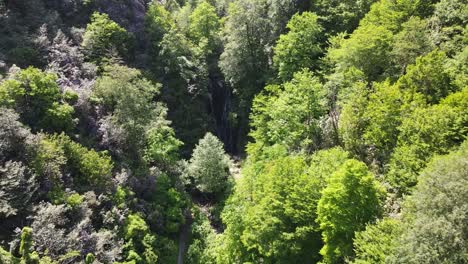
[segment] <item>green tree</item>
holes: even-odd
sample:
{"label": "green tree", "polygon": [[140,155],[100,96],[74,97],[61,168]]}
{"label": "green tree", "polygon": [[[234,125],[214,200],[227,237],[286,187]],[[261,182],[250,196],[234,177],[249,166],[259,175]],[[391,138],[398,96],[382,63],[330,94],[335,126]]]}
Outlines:
{"label": "green tree", "polygon": [[216,13],[215,7],[206,1],[201,1],[196,7],[190,15],[189,20],[190,18],[189,35],[199,46],[202,42],[206,42],[206,51],[213,51],[219,48],[220,40],[219,32],[221,28],[220,20]]}
{"label": "green tree", "polygon": [[179,147],[183,145],[183,143],[175,137],[175,134],[172,128],[163,123],[163,124],[154,123],[148,131],[146,132],[147,142],[146,146],[144,150],[144,159],[149,163],[166,164],[170,164],[176,162],[179,158]]}
{"label": "green tree", "polygon": [[160,84],[155,84],[144,78],[140,71],[125,66],[115,65],[105,67],[102,75],[97,80],[93,90],[93,99],[104,106],[104,110],[109,113],[112,113],[117,122],[129,130],[139,130],[141,126],[150,121],[158,111],[157,106],[152,100],[159,92],[160,88]]}
{"label": "green tree", "polygon": [[314,178],[307,174],[308,167],[303,157],[291,156],[277,159],[266,164],[265,170],[255,177],[256,188],[243,220],[244,228],[241,237],[242,243],[250,253],[255,255],[256,260],[262,259],[267,263],[283,263],[288,262],[311,263],[320,259],[318,252],[321,246],[320,234],[315,223],[315,210],[319,194],[319,189]]}
{"label": "green tree", "polygon": [[348,39],[342,38],[338,45],[335,44],[329,51],[327,56],[338,71],[345,71],[351,67],[355,67],[363,72],[369,81],[380,80],[387,76],[392,76],[394,70],[391,54],[395,36],[402,28],[402,24],[406,21],[413,15],[417,15],[418,11],[423,9],[427,1],[400,0],[400,1],[386,0],[375,1],[369,11],[360,22],[358,28],[352,32]]}
{"label": "green tree", "polygon": [[72,116],[74,112],[74,108],[63,101],[57,81],[57,76],[51,73],[47,73],[32,67],[28,68],[20,71],[0,84],[0,106],[12,108],[21,115],[21,121],[29,125],[35,130],[43,129],[47,131],[53,132],[70,131],[74,126],[74,121]]}
{"label": "green tree", "polygon": [[251,101],[256,93],[262,89],[272,73],[269,63],[270,53],[266,46],[273,43],[274,39],[272,32],[268,11],[268,5],[266,0],[254,1],[241,0],[230,3],[227,15],[224,20],[223,39],[224,50],[220,57],[219,66],[227,82],[232,88],[236,97],[233,107],[236,112],[234,116],[234,123],[239,131],[238,140],[242,144],[246,141],[246,137],[248,132],[248,117],[250,109]]}
{"label": "green tree", "polygon": [[281,86],[273,85],[267,86],[264,93],[258,95],[255,99],[252,107],[251,124],[253,128],[251,135],[257,143],[271,145],[282,144],[292,150],[299,150],[303,149],[307,151],[318,148],[320,144],[320,127],[319,123],[321,116],[325,113],[324,92],[322,86],[316,77],[315,77],[307,70],[295,74],[293,79]]}
{"label": "green tree", "polygon": [[341,32],[346,32],[351,33],[358,25],[360,19],[369,11],[371,4],[376,0],[364,0],[360,1],[352,0],[337,1],[323,0],[312,1],[310,10],[314,10],[320,17],[320,23],[324,25],[325,31],[327,35],[334,35]]}
{"label": "green tree", "polygon": [[157,176],[154,186],[151,191],[151,212],[147,218],[149,224],[154,227],[159,227],[155,230],[162,234],[174,234],[178,232],[181,225],[184,224],[185,219],[184,214],[184,210],[188,204],[183,192],[176,189],[174,180],[164,173]]}
{"label": "green tree", "polygon": [[344,148],[360,158],[365,159],[366,155],[365,142],[362,136],[368,124],[365,118],[366,110],[368,103],[367,99],[370,92],[365,82],[357,81],[351,85],[350,91],[345,99],[339,101],[341,108],[341,113],[339,117],[338,124],[339,135],[344,145]]}
{"label": "green tree", "polygon": [[92,253],[88,253],[85,258],[85,264],[91,264],[95,261],[95,257]]}
{"label": "green tree", "polygon": [[104,60],[102,59],[111,57],[115,51],[122,57],[127,57],[130,46],[130,36],[125,29],[110,19],[108,15],[96,12],[91,15],[91,21],[87,26],[83,38],[82,46],[87,54],[88,58],[92,61],[100,63]]}
{"label": "green tree", "polygon": [[380,0],[372,4],[370,10],[360,22],[360,27],[371,24],[377,26],[381,26],[385,28],[395,34],[401,30],[402,24],[406,21],[412,16],[418,16],[418,10],[425,9],[420,7],[424,7],[429,1],[413,0],[401,0],[397,1],[389,0]]}
{"label": "green tree", "polygon": [[445,64],[447,59],[445,53],[435,50],[426,55],[418,58],[417,58],[415,64],[408,66],[407,73],[398,80],[398,84],[402,90],[405,90],[411,93],[421,93],[429,104],[434,104],[456,90],[451,81],[450,75],[446,72],[446,68]]}
{"label": "green tree", "polygon": [[[33,168],[37,175],[39,175],[41,179],[46,179],[52,185],[48,196],[52,201],[55,204],[63,202],[63,196],[62,192],[63,186],[62,177],[65,170],[65,166],[67,161],[63,147],[60,141],[44,136],[38,144],[38,148],[35,156],[31,164]],[[59,189],[60,195],[55,195]]]}
{"label": "green tree", "polygon": [[[163,5],[155,1],[150,4],[145,16],[145,30],[148,35],[150,42],[150,55],[153,57],[157,57],[160,51],[160,43],[166,33],[174,27],[174,23],[170,12],[165,9]],[[158,62],[154,62],[152,67],[156,67],[156,63]]]}
{"label": "green tree", "polygon": [[420,179],[412,195],[404,205],[403,232],[395,255],[391,263],[419,263],[423,262],[434,263],[464,263],[468,261],[466,220],[467,208],[466,203],[468,196],[466,189],[468,182],[467,172],[468,168],[468,145],[465,141],[458,150],[446,155],[435,158],[421,174]]}
{"label": "green tree", "polygon": [[215,232],[211,225],[209,220],[207,216],[197,208],[193,208],[192,211],[194,215],[194,220],[191,226],[192,235],[193,239],[187,251],[186,260],[190,263],[201,263],[212,264],[216,263],[216,254],[217,240],[219,240],[219,236]]}
{"label": "green tree", "polygon": [[125,221],[123,228],[123,232],[126,243],[124,244],[126,258],[124,259],[131,263],[139,263],[144,264],[157,263],[158,258],[158,254],[155,250],[156,244],[156,237],[150,231],[149,227],[145,221],[139,214],[133,213],[134,214],[129,214]]}
{"label": "green tree", "polygon": [[342,39],[337,46],[329,50],[328,57],[335,66],[335,71],[345,71],[352,67],[356,68],[364,73],[368,81],[380,80],[390,65],[390,59],[391,45],[393,40],[393,36],[392,32],[383,26],[372,24],[363,24],[352,33],[348,39]]}
{"label": "green tree", "polygon": [[24,227],[21,232],[20,248],[19,249],[21,257],[21,264],[38,264],[39,262],[39,257],[36,252],[31,252],[33,245],[33,238],[32,229],[28,227]]}
{"label": "green tree", "polygon": [[[328,149],[322,150],[314,152],[310,158],[310,164],[309,168],[307,172],[311,181],[317,181],[317,191],[322,191],[328,184],[330,177],[349,159],[350,155],[349,153],[345,151],[340,147],[336,147]],[[300,188],[300,184],[296,187]]]}
{"label": "green tree", "polygon": [[116,154],[122,155],[130,163],[134,164],[143,160],[149,163],[169,163],[177,157],[177,152],[178,148],[181,144],[175,137],[174,132],[170,126],[170,122],[166,120],[166,110],[165,106],[155,101],[156,94],[159,94],[160,84],[151,82],[143,77],[140,71],[123,66],[117,65],[105,66],[103,74],[97,80],[93,90],[92,98],[92,102],[102,106],[104,112],[107,116],[106,121],[124,132],[119,136],[118,132],[114,137],[112,130],[107,131],[108,145],[111,150]]}
{"label": "green tree", "polygon": [[[426,165],[429,160],[436,154],[445,154],[450,151],[453,147],[461,143],[467,133],[466,126],[466,113],[465,106],[457,105],[458,103],[452,106],[450,102],[454,102],[449,100],[442,104],[436,105],[426,108],[417,108],[409,115],[402,120],[402,123],[398,129],[400,131],[397,142],[397,146],[394,151],[389,163],[387,177],[388,181],[403,194],[409,192],[416,184],[418,180],[418,174]],[[465,98],[460,101],[464,102]]]}
{"label": "green tree", "polygon": [[1,263],[10,264],[16,264],[20,263],[20,260],[12,255],[12,254],[1,247],[0,248],[0,259]]}
{"label": "green tree", "polygon": [[430,40],[428,29],[427,21],[423,20],[418,17],[411,17],[408,21],[402,24],[402,29],[395,37],[392,52],[395,62],[400,70],[400,73],[404,73],[406,69],[409,65],[414,64],[417,58],[421,56],[426,54],[434,48]]}
{"label": "green tree", "polygon": [[377,162],[381,166],[387,162],[391,155],[391,154],[397,143],[398,133],[398,128],[401,123],[401,115],[405,114],[403,107],[405,100],[405,96],[396,85],[391,85],[388,80],[381,83],[374,83],[372,88],[375,91],[369,95],[368,102],[363,114],[367,124],[362,137],[365,143],[365,148],[369,149],[367,160],[370,162]]}
{"label": "green tree", "polygon": [[332,175],[327,186],[323,191],[317,207],[317,222],[319,223],[325,245],[320,252],[323,256],[326,263],[343,263],[345,258],[353,255],[352,246],[352,242],[356,232],[364,229],[366,224],[376,219],[381,213],[381,201],[384,194],[384,190],[368,170],[364,163],[354,160],[349,160],[343,164],[341,168]]}
{"label": "green tree", "polygon": [[226,225],[226,229],[223,235],[219,239],[216,251],[219,263],[257,262],[262,261],[266,263],[287,263],[293,261],[301,263],[313,263],[319,260],[319,251],[322,246],[319,227],[315,221],[317,214],[317,205],[321,195],[321,190],[326,187],[329,176],[341,166],[348,159],[348,154],[339,148],[319,151],[313,154],[309,165],[305,156],[295,155],[288,156],[283,147],[277,145],[265,148],[259,158],[250,152],[242,173],[242,177],[236,183],[234,194],[229,198],[222,215],[223,221]]}
{"label": "green tree", "polygon": [[226,188],[228,181],[230,161],[223,148],[223,144],[219,140],[219,139],[210,133],[207,133],[199,142],[196,146],[188,165],[187,170],[188,177],[192,178],[195,187],[200,191],[204,193],[220,193]]}
{"label": "green tree", "polygon": [[158,57],[156,57],[158,79],[163,84],[162,97],[168,108],[168,118],[173,121],[173,125],[177,136],[184,142],[184,151],[188,153],[192,147],[196,144],[196,140],[201,137],[208,131],[212,130],[213,120],[208,114],[206,110],[208,98],[208,73],[207,60],[201,49],[190,42],[188,38],[176,29],[174,29],[165,34],[160,44],[161,49]]}
{"label": "green tree", "polygon": [[397,240],[401,233],[401,221],[389,218],[380,219],[377,223],[367,225],[365,230],[356,233],[354,241],[354,245],[355,257],[352,263],[357,264],[385,264],[392,255],[398,244]]}
{"label": "green tree", "polygon": [[270,43],[272,40],[271,32],[267,30],[269,26],[268,13],[268,8],[265,0],[251,2],[243,0],[234,2],[229,6],[228,15],[226,18],[224,32],[224,51],[220,59],[220,67],[227,79],[234,87],[239,89],[240,96],[248,101],[261,88],[268,78],[269,72],[269,68],[268,61],[269,55],[265,49],[265,42]]}
{"label": "green tree", "polygon": [[77,186],[82,185],[93,186],[102,188],[108,185],[112,176],[113,162],[109,155],[105,152],[98,152],[93,149],[89,149],[73,141],[67,135],[61,134],[46,137],[40,149],[44,151],[37,156],[35,162],[36,170],[45,174],[44,176],[50,176],[53,181],[58,182],[61,174],[62,166],[66,165],[65,169],[76,177],[77,182]]}
{"label": "green tree", "polygon": [[154,1],[149,7],[145,18],[145,22],[146,30],[149,35],[150,40],[155,44],[162,40],[163,37],[174,25],[173,21],[171,17],[171,13],[164,8],[164,6]]}
{"label": "green tree", "polygon": [[290,30],[288,33],[280,36],[274,48],[274,52],[273,61],[275,66],[278,70],[278,74],[280,78],[286,81],[293,77],[293,74],[303,69],[317,69],[318,58],[321,53],[321,49],[319,43],[319,36],[322,32],[322,28],[318,21],[318,17],[313,13],[309,12],[305,12],[301,14],[295,14],[288,23],[286,27]]}
{"label": "green tree", "polygon": [[447,53],[449,56],[453,56],[457,53],[463,52],[466,47],[466,38],[467,30],[466,25],[468,9],[466,3],[462,0],[442,0],[437,2],[434,7],[434,13],[430,19],[431,31],[431,41],[443,51]]}

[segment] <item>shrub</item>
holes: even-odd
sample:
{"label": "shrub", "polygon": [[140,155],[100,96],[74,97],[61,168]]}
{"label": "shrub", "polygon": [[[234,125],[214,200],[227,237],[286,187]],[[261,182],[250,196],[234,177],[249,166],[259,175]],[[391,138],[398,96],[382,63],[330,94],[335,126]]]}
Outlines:
{"label": "shrub", "polygon": [[207,133],[204,138],[201,139],[192,154],[187,170],[188,177],[192,178],[196,188],[200,191],[206,193],[219,193],[224,190],[227,185],[229,173],[229,168],[230,162],[228,156],[224,153],[223,144],[215,136],[210,133]]}
{"label": "shrub", "polygon": [[20,71],[16,75],[0,84],[0,106],[2,106],[15,109],[20,115],[21,120],[36,130],[43,129],[47,131],[53,131],[58,132],[71,130],[74,126],[74,122],[72,116],[74,111],[72,107],[65,103],[61,102],[61,96],[59,88],[56,82],[58,77],[55,74],[42,72],[41,70],[31,67]]}
{"label": "shrub", "polygon": [[90,60],[100,63],[103,59],[112,55],[113,50],[118,52],[122,56],[126,56],[129,48],[129,41],[130,37],[126,30],[110,19],[108,15],[95,12],[91,17],[91,21],[87,26],[85,33],[84,33],[82,45],[86,52]]}

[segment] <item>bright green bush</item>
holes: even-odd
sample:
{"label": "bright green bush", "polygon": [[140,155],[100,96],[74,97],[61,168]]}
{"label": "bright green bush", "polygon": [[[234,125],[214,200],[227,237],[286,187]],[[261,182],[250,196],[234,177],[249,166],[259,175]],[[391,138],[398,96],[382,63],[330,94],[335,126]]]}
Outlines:
{"label": "bright green bush", "polygon": [[36,252],[31,252],[31,251],[33,244],[33,238],[32,229],[28,227],[24,227],[21,232],[21,236],[19,252],[21,256],[21,263],[30,264],[39,264],[39,257]]}
{"label": "bright green bush", "polygon": [[106,114],[111,117],[107,121],[119,129],[123,130],[120,136],[114,140],[120,143],[114,146],[115,150],[111,148],[111,151],[121,153],[130,160],[137,163],[143,160],[152,165],[158,164],[165,165],[174,161],[177,157],[177,152],[178,148],[182,143],[175,138],[174,132],[169,126],[169,122],[165,120],[166,116],[166,109],[162,104],[155,102],[155,98],[159,92],[160,84],[151,82],[143,77],[142,73],[138,70],[119,65],[110,65],[103,68],[104,72],[97,80],[93,89],[92,100],[95,104],[101,105]]}
{"label": "bright green bush", "polygon": [[250,134],[256,142],[268,146],[276,144],[281,144],[285,146],[291,151],[298,151],[303,150],[307,152],[318,148],[320,144],[321,129],[319,124],[320,118],[325,112],[324,99],[325,96],[323,87],[315,76],[308,69],[300,72],[295,73],[292,80],[280,86],[276,85],[270,85],[265,88],[265,92],[256,96],[253,102],[251,118],[251,125],[253,129]]}
{"label": "bright green bush", "polygon": [[128,56],[127,52],[129,52],[130,44],[130,37],[126,30],[110,19],[108,15],[96,12],[91,16],[91,20],[87,27],[83,39],[82,46],[86,52],[89,59],[92,61],[99,63],[103,61],[103,59],[112,56],[114,52],[123,57]]}
{"label": "bright green bush", "polygon": [[143,218],[137,214],[131,214],[127,217],[126,222],[124,228],[124,238],[129,239],[143,239],[144,236],[149,232],[149,228]]}
{"label": "bright green bush", "polygon": [[190,15],[189,35],[193,39],[195,43],[199,44],[204,41],[206,42],[206,53],[211,52],[218,48],[220,43],[220,34],[221,25],[220,18],[217,16],[215,7],[206,1],[201,1],[196,7]]}
{"label": "bright green bush", "polygon": [[424,108],[416,108],[412,113],[402,120],[402,123],[399,128],[400,132],[398,138],[397,145],[390,159],[386,178],[400,194],[409,193],[413,187],[417,184],[419,172],[424,169],[427,164],[434,155],[446,154],[454,147],[461,143],[467,133],[466,126],[466,112],[465,108],[453,107],[446,104],[439,104]]}
{"label": "bright green bush", "polygon": [[85,260],[85,264],[92,264],[94,262],[95,258],[95,257],[92,253],[88,253],[86,256]]}
{"label": "bright green bush", "polygon": [[57,143],[62,149],[65,158],[66,156],[66,161],[67,169],[73,173],[79,183],[95,186],[103,187],[107,185],[112,175],[113,163],[111,157],[105,152],[97,152],[93,149],[89,149],[73,141],[68,137],[63,134],[59,135],[53,136],[49,138]]}
{"label": "bright green bush", "polygon": [[365,164],[356,160],[347,160],[331,177],[328,182],[328,186],[322,191],[322,195],[319,201],[317,209],[317,223],[319,223],[322,234],[324,245],[320,252],[323,256],[324,263],[339,263],[343,262],[345,258],[353,256],[353,251],[352,242],[355,236],[355,232],[364,230],[365,226],[379,217],[382,211],[382,199],[385,193],[383,187],[375,180],[373,175],[368,170]]}
{"label": "bright green bush", "polygon": [[148,33],[149,37],[152,42],[152,48],[154,51],[158,50],[157,45],[161,41],[163,37],[174,25],[174,23],[170,13],[164,7],[164,6],[157,2],[152,2],[146,14],[145,21],[145,28]]}
{"label": "bright green bush", "polygon": [[456,88],[452,85],[450,76],[446,71],[445,63],[447,59],[445,53],[435,50],[426,55],[418,58],[417,58],[415,64],[408,66],[407,73],[398,80],[398,84],[400,88],[413,94],[418,93],[422,94],[428,104],[437,104],[440,100],[456,90]]}
{"label": "bright green bush", "polygon": [[294,15],[289,21],[286,27],[290,30],[287,34],[281,35],[274,48],[274,52],[273,61],[275,66],[278,70],[278,74],[280,78],[286,81],[293,77],[293,74],[304,69],[318,69],[318,58],[322,51],[319,42],[319,38],[322,31],[322,27],[318,22],[318,18],[316,14],[309,12],[305,12],[303,13]]}
{"label": "bright green bush", "polygon": [[79,194],[76,193],[69,195],[66,200],[66,202],[70,207],[74,208],[78,206],[83,202],[84,198]]}
{"label": "bright green bush", "polygon": [[356,256],[352,263],[357,264],[383,264],[387,263],[388,258],[396,248],[398,244],[397,240],[401,232],[401,221],[389,218],[384,218],[376,223],[367,225],[365,230],[356,233],[355,238],[353,243]]}
{"label": "bright green bush", "polygon": [[169,164],[173,163],[179,159],[178,151],[180,146],[184,144],[174,136],[175,134],[172,128],[163,124],[155,124],[159,126],[154,126],[150,128],[147,132],[147,143],[146,147],[144,151],[144,156],[145,160],[149,163],[164,164]]}
{"label": "bright green bush", "polygon": [[184,210],[187,205],[187,199],[182,192],[179,191],[174,188],[174,184],[169,176],[165,174],[162,174],[157,176],[154,189],[152,190],[151,205],[152,211],[148,218],[148,222],[153,226],[159,226],[158,231],[161,233],[173,234],[178,232],[180,226],[185,223]]}
{"label": "bright green bush", "polygon": [[9,264],[20,264],[20,259],[19,259],[15,257],[9,252],[5,250],[1,247],[0,248],[0,263]]}
{"label": "bright green bush", "polygon": [[156,246],[156,237],[150,233],[149,227],[142,217],[137,214],[130,214],[127,218],[123,229],[124,235],[126,242],[125,246],[126,252],[126,260],[132,262],[130,261],[135,261],[135,263],[140,263],[145,264],[156,263],[158,256],[155,250]]}
{"label": "bright green bush", "polygon": [[61,102],[61,94],[57,82],[57,76],[51,73],[47,73],[32,67],[20,71],[9,79],[0,84],[0,106],[3,106],[15,109],[20,115],[22,121],[30,126],[35,130],[43,129],[47,131],[54,132],[69,131],[74,128],[74,122],[73,117],[74,109],[66,103]]}

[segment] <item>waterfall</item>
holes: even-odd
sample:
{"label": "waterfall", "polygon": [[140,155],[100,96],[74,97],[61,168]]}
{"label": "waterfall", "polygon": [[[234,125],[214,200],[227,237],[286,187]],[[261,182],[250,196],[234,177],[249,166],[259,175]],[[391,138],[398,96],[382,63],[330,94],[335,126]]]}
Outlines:
{"label": "waterfall", "polygon": [[213,77],[209,79],[209,87],[211,112],[215,120],[216,132],[217,135],[224,144],[227,152],[233,154],[237,153],[237,140],[236,133],[233,132],[233,127],[230,121],[229,116],[231,109],[232,90],[225,82],[222,78]]}

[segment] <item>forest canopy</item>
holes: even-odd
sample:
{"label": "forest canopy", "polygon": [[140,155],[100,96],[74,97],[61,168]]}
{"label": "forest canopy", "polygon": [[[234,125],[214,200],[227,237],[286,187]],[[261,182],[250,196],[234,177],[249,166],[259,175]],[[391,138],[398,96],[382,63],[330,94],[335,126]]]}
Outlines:
{"label": "forest canopy", "polygon": [[163,0],[79,0],[57,1],[36,0],[0,1],[0,264],[59,264],[70,263],[153,264],[157,263],[222,264],[262,263],[267,264],[310,263],[333,264],[468,263],[468,37],[468,4],[462,0]]}

